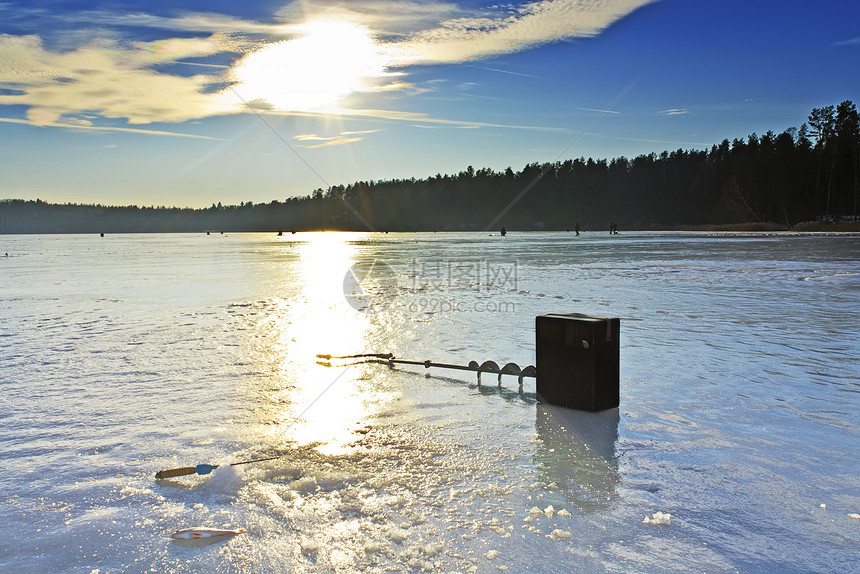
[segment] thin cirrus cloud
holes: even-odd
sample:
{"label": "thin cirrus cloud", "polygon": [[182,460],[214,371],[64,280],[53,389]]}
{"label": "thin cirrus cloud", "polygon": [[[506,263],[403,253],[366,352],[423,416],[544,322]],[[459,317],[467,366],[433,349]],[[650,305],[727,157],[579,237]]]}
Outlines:
{"label": "thin cirrus cloud", "polygon": [[838,46],[847,46],[860,45],[860,37],[856,37],[854,38],[837,42],[833,45]]}
{"label": "thin cirrus cloud", "polygon": [[685,108],[671,108],[667,109],[658,111],[658,116],[679,116],[688,114],[689,110]]}
{"label": "thin cirrus cloud", "polygon": [[293,139],[303,143],[299,147],[315,148],[319,148],[340,145],[357,142],[363,140],[365,136],[382,130],[375,129],[373,130],[349,131],[345,131],[333,136],[320,136],[316,134],[302,134],[294,136]]}
{"label": "thin cirrus cloud", "polygon": [[[95,126],[86,120],[72,120],[67,123],[61,122],[56,122],[49,125],[52,127],[65,128],[79,130],[90,130],[98,132],[109,132],[130,133],[157,136],[168,136],[217,141],[223,139],[217,137],[195,134],[191,134],[160,130],[122,127],[104,126]],[[6,123],[34,125],[32,121],[14,118],[0,118],[0,123]]]}
{"label": "thin cirrus cloud", "polygon": [[[184,13],[174,17],[89,11],[62,15],[66,21],[89,22],[93,32],[85,42],[66,50],[47,48],[40,35],[0,35],[0,104],[26,107],[26,121],[34,125],[93,129],[100,120],[119,120],[135,126],[156,123],[176,123],[247,111],[241,65],[254,55],[275,45],[302,41],[302,24],[315,19],[341,19],[368,30],[380,60],[377,72],[357,80],[350,93],[335,93],[338,106],[321,111],[295,104],[279,109],[272,95],[254,92],[250,98],[269,113],[314,113],[382,117],[387,119],[476,126],[483,124],[377,110],[338,108],[351,92],[400,92],[406,97],[419,91],[406,80],[410,67],[477,60],[568,38],[594,36],[621,17],[654,0],[543,0],[516,7],[500,5],[475,11],[449,3],[396,2],[397,10],[392,10],[391,3],[371,2],[328,5],[295,2],[276,14],[274,23],[256,22],[213,13]],[[206,37],[167,37],[161,40],[142,42],[119,38],[119,31],[134,26],[188,34],[209,33]],[[168,72],[169,64],[191,64],[183,70],[202,72],[189,75]],[[315,145],[338,145],[362,138],[345,136]],[[205,60],[215,56],[234,60],[230,65]],[[300,85],[309,79],[297,77],[282,85]],[[107,28],[112,33],[97,36]]]}

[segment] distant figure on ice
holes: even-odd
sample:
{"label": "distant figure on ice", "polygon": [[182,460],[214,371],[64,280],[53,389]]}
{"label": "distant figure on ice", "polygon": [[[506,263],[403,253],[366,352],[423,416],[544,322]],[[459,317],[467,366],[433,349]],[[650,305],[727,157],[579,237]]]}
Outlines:
{"label": "distant figure on ice", "polygon": [[506,228],[503,226],[500,231],[501,235],[504,236],[506,235]]}
{"label": "distant figure on ice", "polygon": [[577,238],[580,234],[580,224],[577,222],[575,225],[575,236],[577,236]]}

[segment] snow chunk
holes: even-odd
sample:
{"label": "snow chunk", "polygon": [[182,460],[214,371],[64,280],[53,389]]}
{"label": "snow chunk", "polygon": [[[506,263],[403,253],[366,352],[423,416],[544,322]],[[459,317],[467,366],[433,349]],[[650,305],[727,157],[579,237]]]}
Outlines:
{"label": "snow chunk", "polygon": [[305,554],[314,553],[319,549],[319,543],[311,538],[302,537],[300,541],[301,552]]}
{"label": "snow chunk", "polygon": [[543,512],[547,518],[551,518],[552,517],[554,513],[554,509],[552,505],[548,505],[544,511]]}
{"label": "snow chunk", "polygon": [[207,489],[212,492],[218,494],[231,494],[236,492],[240,487],[243,473],[240,468],[222,464],[213,471],[207,483]]}
{"label": "snow chunk", "polygon": [[853,513],[849,513],[848,516],[853,519],[858,520],[860,520],[860,514]]}
{"label": "snow chunk", "polygon": [[289,487],[299,492],[309,493],[317,491],[320,489],[315,476],[305,476],[296,480],[289,484]]}
{"label": "snow chunk", "polygon": [[402,529],[393,526],[388,528],[385,533],[389,539],[395,542],[399,543],[404,541],[409,537],[409,533]]}
{"label": "snow chunk", "polygon": [[642,523],[650,524],[654,524],[662,526],[669,526],[671,519],[671,514],[658,511],[650,517],[646,516]]}
{"label": "snow chunk", "polygon": [[535,506],[531,508],[528,512],[533,515],[538,515],[543,514],[544,511],[539,508]]}
{"label": "snow chunk", "polygon": [[426,556],[432,557],[438,555],[444,548],[443,544],[437,543],[429,543],[421,548],[421,549]]}
{"label": "snow chunk", "polygon": [[[150,489],[146,488],[138,488],[128,485],[124,485],[120,491],[120,494],[124,496],[143,495],[152,495],[156,494]],[[99,572],[96,569],[96,574]]]}
{"label": "snow chunk", "polygon": [[555,529],[549,536],[549,537],[556,541],[566,540],[571,538],[572,534],[570,532],[559,529]]}
{"label": "snow chunk", "polygon": [[572,517],[571,513],[565,509],[562,509],[557,512],[558,516],[568,518]]}
{"label": "snow chunk", "polygon": [[491,550],[485,554],[485,557],[490,561],[494,560],[494,559],[500,555],[500,552],[496,550]]}

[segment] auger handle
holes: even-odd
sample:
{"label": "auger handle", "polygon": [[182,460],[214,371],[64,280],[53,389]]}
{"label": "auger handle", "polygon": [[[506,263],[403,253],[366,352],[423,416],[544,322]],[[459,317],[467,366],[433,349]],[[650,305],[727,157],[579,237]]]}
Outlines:
{"label": "auger handle", "polygon": [[196,467],[193,466],[189,467],[185,467],[163,470],[160,471],[155,474],[156,479],[162,479],[194,474],[197,472]]}

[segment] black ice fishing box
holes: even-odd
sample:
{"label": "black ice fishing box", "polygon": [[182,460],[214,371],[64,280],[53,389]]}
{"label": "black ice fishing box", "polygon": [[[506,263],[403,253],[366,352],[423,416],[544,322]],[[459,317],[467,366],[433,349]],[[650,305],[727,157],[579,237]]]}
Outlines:
{"label": "black ice fishing box", "polygon": [[606,318],[570,313],[566,314],[547,314],[536,317],[536,389],[539,399],[550,404],[583,411],[596,412],[619,407],[620,340],[619,336],[620,322],[619,318]]}

